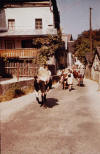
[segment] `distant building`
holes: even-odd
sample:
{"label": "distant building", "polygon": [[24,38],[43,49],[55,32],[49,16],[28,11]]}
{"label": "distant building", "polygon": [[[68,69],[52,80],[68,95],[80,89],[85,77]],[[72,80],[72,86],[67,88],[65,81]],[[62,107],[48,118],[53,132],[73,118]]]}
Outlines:
{"label": "distant building", "polygon": [[100,89],[100,47],[97,47],[95,53],[89,52],[86,54],[86,60],[87,62],[85,74],[87,78],[91,79],[98,82],[99,84],[99,91]]}
{"label": "distant building", "polygon": [[97,47],[97,49],[94,55],[93,62],[91,70],[91,78],[96,81],[99,82],[99,91],[100,89],[100,47]]}
{"label": "distant building", "polygon": [[68,52],[71,52],[73,55],[74,51],[74,41],[72,35],[73,34],[68,34],[67,36],[68,48]]}
{"label": "distant building", "polygon": [[65,46],[65,50],[67,50],[68,46],[68,38],[67,34],[64,34],[63,32],[62,37],[63,42],[64,40]]}
{"label": "distant building", "polygon": [[73,39],[72,34],[67,34],[63,33],[62,35],[62,39],[65,43],[65,49],[68,50],[69,50],[69,43],[70,45],[73,41],[74,43]]}
{"label": "distant building", "polygon": [[73,34],[62,34],[62,39],[65,43],[66,55],[66,66],[69,67],[70,66],[71,67],[73,65],[74,61],[73,57],[74,49],[74,41],[72,35]]}

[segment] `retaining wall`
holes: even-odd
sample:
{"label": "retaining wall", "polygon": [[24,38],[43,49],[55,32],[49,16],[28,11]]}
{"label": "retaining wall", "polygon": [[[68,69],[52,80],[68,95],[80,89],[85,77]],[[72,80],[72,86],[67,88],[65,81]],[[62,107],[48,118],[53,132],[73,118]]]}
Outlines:
{"label": "retaining wall", "polygon": [[[30,80],[19,81],[17,82],[2,84],[0,84],[0,95],[4,95],[6,92],[12,88],[16,87],[16,89],[19,88],[24,89],[28,87],[33,87],[34,90],[34,79],[30,79]],[[56,82],[58,82],[60,78],[58,77],[60,76],[54,75],[53,78],[53,83]]]}
{"label": "retaining wall", "polygon": [[0,84],[0,95],[4,95],[6,91],[7,91],[12,88],[17,87],[26,88],[30,86],[33,86],[34,89],[34,79],[30,79],[32,80],[28,80],[20,81],[12,83]]}

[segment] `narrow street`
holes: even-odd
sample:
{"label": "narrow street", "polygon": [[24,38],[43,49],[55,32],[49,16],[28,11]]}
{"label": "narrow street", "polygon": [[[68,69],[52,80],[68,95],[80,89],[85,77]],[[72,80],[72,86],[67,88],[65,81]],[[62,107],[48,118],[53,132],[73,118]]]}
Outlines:
{"label": "narrow street", "polygon": [[[75,83],[72,91],[70,93],[67,89],[63,90],[61,86],[51,90],[47,97],[47,104],[49,108],[45,109],[38,104],[33,100],[29,105],[25,106],[14,114],[13,112],[12,118],[6,121],[2,120],[1,125],[1,154],[100,154],[100,92],[97,91],[98,87],[97,83],[90,80],[85,79],[84,83],[84,87],[78,87]],[[29,100],[33,99],[29,97]],[[24,104],[27,100],[24,100]]]}

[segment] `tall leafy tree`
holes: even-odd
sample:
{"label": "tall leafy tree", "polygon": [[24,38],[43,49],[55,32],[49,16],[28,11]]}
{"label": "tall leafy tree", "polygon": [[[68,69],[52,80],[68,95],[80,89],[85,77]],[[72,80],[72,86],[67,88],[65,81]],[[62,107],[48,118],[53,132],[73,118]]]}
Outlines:
{"label": "tall leafy tree", "polygon": [[[77,40],[75,42],[75,55],[84,63],[86,63],[86,54],[89,52],[91,52],[90,49],[90,39],[89,41],[90,36],[88,35],[90,35],[89,31],[84,31],[83,33],[79,35]],[[92,36],[93,50],[92,52],[96,52],[95,51],[97,46],[100,46],[100,29],[96,30],[93,30],[92,32]]]}

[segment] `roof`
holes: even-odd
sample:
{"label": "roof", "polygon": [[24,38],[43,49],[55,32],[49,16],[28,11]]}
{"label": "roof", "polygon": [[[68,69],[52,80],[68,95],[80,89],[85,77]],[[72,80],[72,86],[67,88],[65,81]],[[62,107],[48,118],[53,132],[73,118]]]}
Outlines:
{"label": "roof", "polygon": [[100,47],[97,47],[97,52],[100,57]]}
{"label": "roof", "polygon": [[67,39],[68,43],[69,41],[73,41],[72,34],[67,34]]}
{"label": "roof", "polygon": [[95,48],[97,49],[95,54],[97,54],[100,61],[100,47]]}
{"label": "roof", "polygon": [[100,61],[100,47],[98,47],[97,46],[96,51],[95,53],[91,52],[86,53],[86,60],[91,63],[93,63],[95,56],[96,54],[98,57]]}
{"label": "roof", "polygon": [[72,34],[68,34],[62,33],[62,38],[67,38],[67,42],[73,41]]}
{"label": "roof", "polygon": [[45,30],[30,30],[32,29],[24,30],[20,29],[20,30],[11,31],[3,32],[0,33],[0,38],[9,37],[14,37],[19,36],[17,37],[26,36],[33,36],[31,37],[36,36],[47,35],[51,34],[56,35],[57,34],[57,30],[55,29],[50,29],[52,30],[48,29],[44,31]]}
{"label": "roof", "polygon": [[34,1],[30,0],[29,1],[27,0],[14,0],[16,1],[12,0],[13,1],[9,0],[5,0],[7,1],[3,1],[2,4],[0,1],[0,8],[10,8],[23,7],[34,7],[32,6],[37,7],[41,7],[41,6],[45,7],[49,6],[50,8],[50,1],[46,0],[47,1],[43,0],[39,1],[40,0],[32,0]]}
{"label": "roof", "polygon": [[92,63],[94,58],[94,54],[91,52],[87,52],[86,54],[86,58],[87,62]]}
{"label": "roof", "polygon": [[3,7],[7,4],[16,4],[20,3],[21,4],[25,2],[49,2],[51,0],[0,0],[0,6]]}

